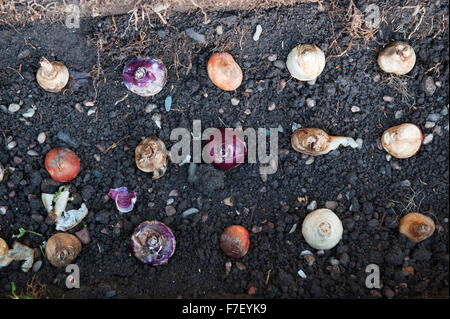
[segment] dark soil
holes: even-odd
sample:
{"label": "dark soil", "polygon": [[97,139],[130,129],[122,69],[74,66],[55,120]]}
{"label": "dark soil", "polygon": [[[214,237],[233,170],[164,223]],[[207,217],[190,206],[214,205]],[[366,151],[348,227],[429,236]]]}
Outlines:
{"label": "dark soil", "polygon": [[[43,166],[45,154],[56,146],[68,146],[78,154],[82,163],[80,175],[69,184],[77,207],[85,200],[90,213],[71,233],[79,231],[86,225],[91,237],[76,261],[81,270],[81,288],[69,290],[65,286],[65,271],[52,266],[45,258],[39,272],[22,273],[19,261],[0,270],[0,295],[7,296],[12,281],[23,293],[31,279],[46,285],[39,297],[209,297],[245,295],[250,287],[257,287],[255,297],[280,298],[336,297],[362,298],[387,297],[448,296],[449,139],[448,124],[448,4],[444,1],[431,1],[415,15],[414,1],[376,1],[384,13],[384,19],[373,39],[354,39],[348,53],[327,59],[326,68],[313,87],[292,79],[286,69],[280,69],[266,58],[274,53],[283,62],[292,48],[299,43],[317,43],[329,57],[345,50],[355,34],[344,32],[347,3],[336,6],[325,4],[322,12],[315,3],[265,11],[208,13],[209,24],[205,24],[202,13],[170,14],[165,26],[157,16],[135,23],[133,15],[82,20],[81,29],[67,29],[63,23],[0,27],[0,161],[8,172],[0,186],[0,206],[7,206],[6,215],[0,215],[0,235],[11,246],[20,227],[43,234],[45,240],[56,232],[41,203],[41,193],[58,189]],[[192,185],[187,179],[189,165],[171,164],[165,176],[155,181],[135,167],[134,149],[143,137],[157,135],[171,147],[170,131],[178,127],[192,128],[192,120],[202,120],[202,128],[241,125],[245,128],[282,127],[279,142],[279,170],[264,183],[260,178],[258,164],[244,164],[232,171],[220,171],[207,164],[200,164],[197,170],[198,181]],[[178,247],[168,264],[157,268],[142,264],[130,252],[130,235],[140,221],[159,219],[174,230]],[[322,208],[327,201],[336,201],[334,210],[344,223],[344,236],[337,246],[321,255],[308,246],[301,235],[301,224],[313,199]],[[161,58],[169,70],[169,80],[162,92],[151,98],[142,98],[127,91],[120,78],[124,63],[136,54]],[[294,122],[306,127],[319,127],[333,134],[363,139],[362,149],[341,148],[306,165],[306,158],[290,147],[291,126]],[[413,122],[434,139],[415,156],[405,160],[387,159],[377,142],[385,129],[403,122]],[[37,85],[35,75],[41,56],[62,61],[72,70],[90,72],[91,78],[87,89],[59,94],[46,93]],[[404,40],[412,45],[417,55],[416,67],[403,79],[406,83],[402,92],[376,64],[377,53],[387,44],[395,40]],[[229,51],[244,70],[244,82],[235,92],[223,92],[212,84],[206,72],[206,63],[211,53],[218,50]],[[232,260],[231,272],[227,275],[225,265],[229,259],[219,249],[219,235],[230,224],[241,224],[249,230],[251,243],[248,254],[240,260]],[[432,237],[416,245],[398,232],[398,220],[409,211],[419,211],[432,217],[437,225]],[[109,188],[125,186],[138,193],[138,201],[132,212],[120,216],[113,201],[105,197]],[[380,266],[383,288],[378,290],[365,288],[366,266],[373,263]],[[28,233],[18,241],[37,249],[42,244],[43,238]],[[177,214],[167,217],[165,209],[171,190],[179,191],[173,202]],[[206,43],[202,44],[186,36],[187,27],[206,36]],[[439,86],[427,95],[422,84],[429,75]],[[315,262],[311,267],[300,253],[307,248],[315,253]],[[21,114],[33,105],[37,107],[35,115],[23,122]],[[180,213],[191,207],[199,208],[199,213],[183,218]],[[21,111],[12,114],[7,111],[9,104],[21,102]],[[252,38],[257,24],[262,25],[263,33],[256,43]],[[153,113],[162,113],[162,130],[151,119]],[[167,113],[163,101],[169,94],[173,99],[172,109]],[[73,142],[68,144],[57,138],[58,131],[67,134]],[[222,201],[231,195],[236,201],[234,208],[224,205]],[[37,141],[37,135],[46,131],[47,139],[41,146]],[[159,107],[149,114],[144,111],[149,102]],[[307,107],[307,98],[315,99],[316,107]],[[15,140],[18,145],[9,151],[5,145]],[[401,268],[408,266],[414,267],[414,276]],[[222,36],[215,33],[218,25],[224,27]],[[303,280],[297,273],[301,268],[308,278]],[[229,101],[234,97],[241,101],[234,107]],[[262,226],[261,232],[251,232],[253,226]],[[271,101],[276,104],[275,110],[267,111]],[[360,112],[352,113],[351,106],[359,106]],[[74,108],[77,103],[85,110],[81,113]],[[354,1],[364,11],[364,1]],[[94,107],[84,106],[86,101],[94,101]],[[300,204],[297,198],[306,196],[308,200]],[[118,146],[102,153],[120,139]],[[392,102],[385,102],[384,96],[394,97]],[[336,267],[330,263],[332,258],[340,262]],[[29,150],[37,152],[39,156],[29,156]],[[97,113],[86,115],[92,107]],[[289,233],[295,223],[298,229]]]}

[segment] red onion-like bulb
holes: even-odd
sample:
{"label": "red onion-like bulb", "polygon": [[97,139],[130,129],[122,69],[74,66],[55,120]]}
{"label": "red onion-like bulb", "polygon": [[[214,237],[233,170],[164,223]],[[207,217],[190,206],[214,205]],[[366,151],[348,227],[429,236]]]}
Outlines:
{"label": "red onion-like bulb", "polygon": [[212,135],[206,147],[206,151],[205,155],[210,163],[211,162],[214,167],[226,170],[234,169],[244,162],[245,157],[247,153],[247,147],[243,137],[237,132],[230,129],[221,128],[220,130],[221,138],[217,139]]}
{"label": "red onion-like bulb", "polygon": [[125,86],[132,92],[138,95],[147,97],[155,95],[163,89],[167,79],[167,69],[160,60],[152,58],[133,58],[125,65],[122,76]]}
{"label": "red onion-like bulb", "polygon": [[176,243],[175,237],[171,229],[161,222],[153,220],[155,221],[146,221],[141,223],[135,230],[131,239],[131,244],[134,255],[143,263],[150,264],[155,266],[159,265],[166,264],[175,251]]}

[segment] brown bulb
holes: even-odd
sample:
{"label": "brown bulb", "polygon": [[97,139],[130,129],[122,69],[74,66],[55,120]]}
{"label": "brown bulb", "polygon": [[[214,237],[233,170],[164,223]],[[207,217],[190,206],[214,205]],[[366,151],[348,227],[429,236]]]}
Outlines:
{"label": "brown bulb", "polygon": [[237,225],[232,225],[225,229],[220,238],[220,246],[223,252],[228,256],[232,258],[240,258],[244,256],[248,251],[250,242],[249,241],[249,235],[247,230],[243,226]]}
{"label": "brown bulb", "polygon": [[242,81],[243,77],[242,71],[238,64],[235,61],[231,54],[224,52],[217,52],[212,55],[209,60],[207,65],[207,69],[208,75],[212,82],[218,87],[223,90],[227,91],[231,91],[237,89],[240,85]]}
{"label": "brown bulb", "polygon": [[135,152],[135,158],[137,167],[142,171],[147,172],[153,173],[153,179],[157,179],[161,177],[165,174],[167,167],[167,156],[168,152],[163,141],[156,137],[147,137],[136,147]]}
{"label": "brown bulb", "polygon": [[81,243],[78,238],[71,234],[67,233],[56,233],[50,237],[46,244],[45,249],[45,253],[47,258],[52,265],[59,268],[64,267],[72,263],[76,259],[82,248]]}
{"label": "brown bulb", "polygon": [[431,218],[422,214],[416,212],[409,213],[401,218],[399,225],[399,232],[401,233],[416,243],[424,240],[429,237],[434,233],[435,229],[435,224]]}
{"label": "brown bulb", "polygon": [[384,149],[390,154],[395,157],[399,159],[403,159],[411,157],[416,154],[420,150],[423,140],[423,135],[420,129],[417,125],[410,123],[404,123],[399,125],[391,127],[384,132],[381,138],[381,142]]}

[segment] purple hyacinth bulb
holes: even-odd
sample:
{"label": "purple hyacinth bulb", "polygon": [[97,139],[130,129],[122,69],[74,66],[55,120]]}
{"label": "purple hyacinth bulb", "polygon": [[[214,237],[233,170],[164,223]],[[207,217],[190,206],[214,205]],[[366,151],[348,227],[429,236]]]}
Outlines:
{"label": "purple hyacinth bulb", "polygon": [[216,139],[212,135],[206,147],[208,160],[211,162],[214,167],[226,170],[234,169],[244,162],[245,157],[247,153],[247,146],[242,136],[231,129],[227,130],[221,127],[220,131],[221,135],[221,139]]}
{"label": "purple hyacinth bulb", "polygon": [[162,90],[167,80],[167,69],[160,60],[152,58],[133,58],[125,65],[122,76],[125,86],[132,92],[141,96],[153,96]]}
{"label": "purple hyacinth bulb", "polygon": [[111,189],[109,191],[108,196],[114,200],[115,200],[116,206],[118,210],[122,213],[126,213],[131,211],[133,209],[135,202],[136,204],[137,197],[135,192],[129,193],[127,188],[125,187],[119,187],[121,188]]}
{"label": "purple hyacinth bulb", "polygon": [[131,245],[133,253],[138,259],[144,263],[156,266],[159,265],[166,264],[171,256],[174,254],[176,243],[175,237],[171,229],[161,222],[153,220],[155,221],[146,221],[141,223],[135,230],[131,238]]}

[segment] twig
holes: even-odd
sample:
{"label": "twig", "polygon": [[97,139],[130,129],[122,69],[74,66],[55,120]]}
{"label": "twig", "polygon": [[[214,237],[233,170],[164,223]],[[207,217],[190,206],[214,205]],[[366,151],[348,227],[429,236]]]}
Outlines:
{"label": "twig", "polygon": [[103,152],[105,154],[112,149],[116,148],[122,141],[130,137],[130,135],[126,135],[128,136],[123,137],[116,142],[115,142],[110,146]]}

